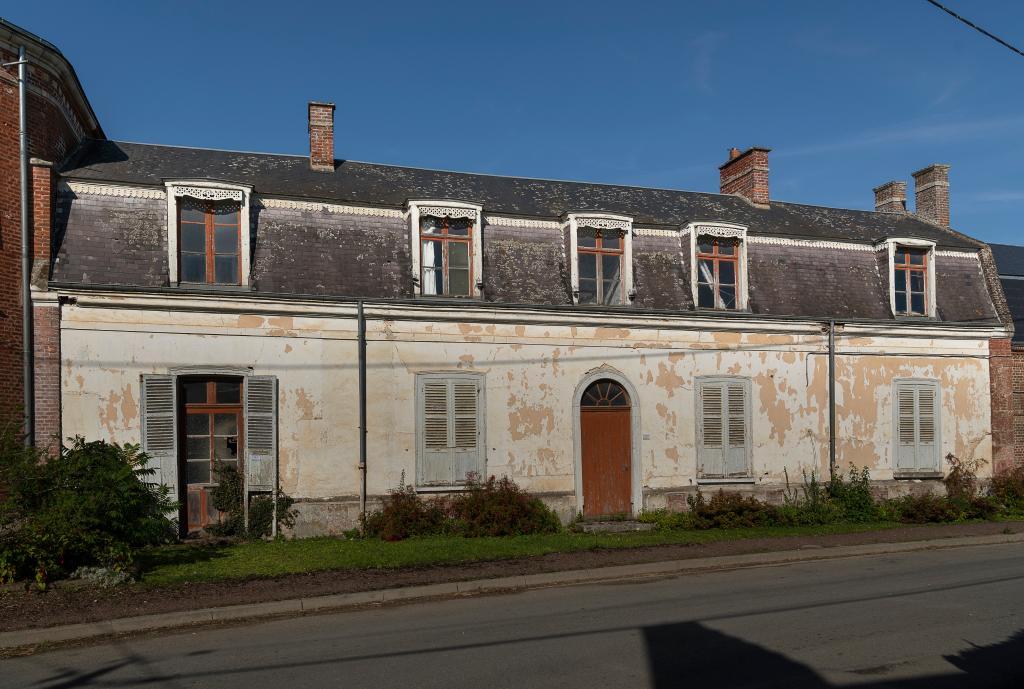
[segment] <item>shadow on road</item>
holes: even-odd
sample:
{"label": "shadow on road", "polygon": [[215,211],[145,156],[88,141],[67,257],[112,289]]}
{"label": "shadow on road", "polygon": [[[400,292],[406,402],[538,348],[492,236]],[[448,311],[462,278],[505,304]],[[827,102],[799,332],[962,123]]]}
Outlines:
{"label": "shadow on road", "polygon": [[[642,629],[647,651],[653,689],[670,689],[678,687],[719,687],[731,689],[749,689],[769,687],[784,687],[788,689],[831,689],[836,686],[827,681],[810,668],[779,653],[706,627],[696,621],[646,627]],[[964,689],[977,687],[1006,688],[1024,686],[1024,629],[1003,642],[987,646],[978,646],[954,656],[943,656],[961,672],[910,679],[879,680],[857,684],[857,689]],[[883,675],[893,668],[881,666],[850,671],[864,675]]]}

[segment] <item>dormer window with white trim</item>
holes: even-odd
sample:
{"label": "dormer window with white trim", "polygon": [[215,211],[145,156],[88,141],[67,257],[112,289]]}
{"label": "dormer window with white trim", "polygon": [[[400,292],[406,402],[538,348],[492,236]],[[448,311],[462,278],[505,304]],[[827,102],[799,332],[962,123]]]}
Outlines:
{"label": "dormer window with white trim", "polygon": [[203,180],[194,181],[166,182],[169,280],[171,284],[234,286],[248,285],[250,268],[250,238],[249,209],[251,201],[251,187]]}
{"label": "dormer window with white trim", "polygon": [[895,317],[930,317],[936,315],[934,256],[934,243],[926,240],[908,239],[890,239],[876,248],[887,250],[889,265],[889,293],[891,310]]}
{"label": "dormer window with white trim", "polygon": [[412,242],[413,276],[416,295],[444,297],[482,297],[482,279],[481,206],[452,202],[410,202],[409,208]]}
{"label": "dormer window with white trim", "polygon": [[571,280],[574,303],[611,306],[627,305],[634,297],[632,270],[632,218],[612,215],[582,213],[568,215],[569,238],[573,259],[571,265]]}
{"label": "dormer window with white trim", "polygon": [[691,270],[691,287],[694,306],[700,309],[743,311],[747,309],[747,276],[746,227],[720,223],[692,223],[687,228],[690,238]]}

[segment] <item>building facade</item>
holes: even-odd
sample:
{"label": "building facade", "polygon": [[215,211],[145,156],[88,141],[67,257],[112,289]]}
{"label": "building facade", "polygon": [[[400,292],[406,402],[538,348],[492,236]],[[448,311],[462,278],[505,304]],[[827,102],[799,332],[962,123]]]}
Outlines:
{"label": "building facade", "polygon": [[36,162],[32,193],[35,202],[37,390],[53,396],[57,412],[37,416],[39,434],[142,443],[183,503],[182,524],[198,530],[217,516],[207,500],[218,460],[240,466],[252,493],[280,487],[298,500],[297,535],[336,533],[357,523],[360,510],[403,483],[425,493],[460,491],[474,477],[507,475],[554,506],[564,519],[685,507],[685,497],[699,489],[743,491],[778,500],[808,474],[827,478],[833,447],[837,469],[868,466],[881,493],[936,489],[947,468],[946,455],[986,460],[986,472],[1013,455],[999,434],[1013,428],[1012,410],[1000,407],[1012,326],[987,246],[949,228],[948,167],[936,164],[916,173],[917,214],[906,212],[906,185],[894,181],[875,189],[876,211],[858,211],[780,202],[769,197],[768,149],[732,150],[719,171],[719,194],[423,170],[334,159],[333,104],[309,103],[310,156],[284,156],[125,143],[105,139],[97,127],[67,152]]}

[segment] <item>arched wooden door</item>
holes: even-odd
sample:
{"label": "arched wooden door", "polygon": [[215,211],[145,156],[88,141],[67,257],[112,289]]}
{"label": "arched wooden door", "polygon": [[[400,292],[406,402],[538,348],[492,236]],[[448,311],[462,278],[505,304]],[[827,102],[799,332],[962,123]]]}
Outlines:
{"label": "arched wooden door", "polygon": [[592,384],[584,391],[580,406],[581,465],[584,517],[590,517],[631,513],[632,473],[631,442],[631,403],[628,395],[621,385],[611,380],[601,380]]}

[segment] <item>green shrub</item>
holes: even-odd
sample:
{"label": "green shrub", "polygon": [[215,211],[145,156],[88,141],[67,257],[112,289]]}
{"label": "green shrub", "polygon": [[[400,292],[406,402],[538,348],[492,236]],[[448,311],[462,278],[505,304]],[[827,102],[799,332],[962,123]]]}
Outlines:
{"label": "green shrub", "polygon": [[992,477],[990,486],[989,493],[1006,511],[1016,514],[1024,513],[1024,465],[1017,466],[999,471]]}
{"label": "green shrub", "polygon": [[883,509],[886,516],[892,520],[908,523],[934,523],[953,522],[977,519],[991,519],[997,514],[1000,508],[998,501],[990,497],[950,497],[928,493],[920,495],[907,495],[887,502]]}
{"label": "green shrub", "polygon": [[[209,497],[214,508],[221,512],[221,522],[206,526],[206,531],[215,536],[233,536],[253,538],[260,538],[272,535],[273,509],[273,496],[261,495],[251,497],[249,503],[249,529],[245,528],[245,517],[243,497],[244,483],[242,474],[235,465],[216,462],[214,468],[218,484],[210,489]],[[293,526],[297,512],[291,508],[295,501],[289,496],[278,490],[278,526],[288,528]]]}
{"label": "green shrub", "polygon": [[658,530],[670,530],[689,529],[693,528],[691,516],[689,512],[682,512],[670,511],[666,509],[658,509],[643,512],[638,516],[638,521],[645,523],[650,523],[654,524]]}
{"label": "green shrub", "polygon": [[720,490],[707,501],[698,489],[696,494],[687,498],[692,526],[698,529],[755,527],[779,524],[778,508],[758,500],[751,496],[746,496],[736,493],[726,493]]}
{"label": "green shrub", "polygon": [[467,537],[520,535],[557,532],[562,528],[558,516],[539,499],[522,490],[510,478],[497,479],[493,477],[482,483],[471,481],[464,492],[428,498],[420,497],[411,486],[404,486],[404,475],[399,487],[389,492],[381,509],[366,516],[364,530],[366,535],[379,537],[385,540],[399,540],[414,536],[455,534]]}
{"label": "green shrub", "polygon": [[943,481],[946,488],[947,496],[953,499],[971,500],[977,495],[978,489],[977,471],[988,462],[981,459],[962,460],[950,453],[946,455],[946,460],[949,466],[949,470]]}
{"label": "green shrub", "polygon": [[816,473],[812,470],[809,475],[806,471],[802,472],[803,484],[798,492],[792,489],[789,482],[788,471],[784,471],[786,483],[783,506],[776,511],[781,524],[790,525],[818,525],[838,521],[841,516],[830,500],[828,486],[818,480]]}
{"label": "green shrub", "polygon": [[9,427],[0,433],[0,485],[6,486],[6,494],[0,502],[0,581],[34,579],[39,587],[82,566],[99,565],[119,571],[130,569],[136,549],[175,540],[178,526],[166,515],[178,509],[167,487],[150,482],[154,470],[147,467],[147,458],[136,445],[118,445],[101,441],[87,442],[79,436],[55,456],[47,456],[37,450],[24,448],[19,437]]}
{"label": "green shrub", "polygon": [[879,507],[871,490],[869,469],[865,467],[859,470],[852,464],[847,478],[841,472],[836,474],[827,486],[828,499],[840,520],[858,523],[874,521],[880,517]]}

